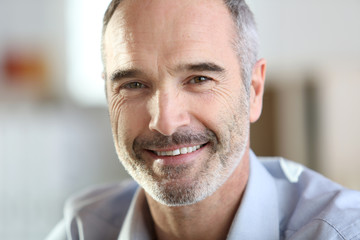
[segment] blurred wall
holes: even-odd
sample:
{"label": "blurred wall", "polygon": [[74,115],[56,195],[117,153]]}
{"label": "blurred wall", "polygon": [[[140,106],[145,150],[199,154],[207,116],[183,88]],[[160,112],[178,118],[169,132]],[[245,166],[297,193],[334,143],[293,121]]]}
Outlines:
{"label": "blurred wall", "polygon": [[343,64],[347,64],[348,61],[359,62],[360,50],[359,44],[360,38],[360,25],[359,16],[360,2],[356,0],[334,0],[330,1],[322,0],[313,1],[309,0],[296,1],[278,0],[267,1],[265,0],[249,0],[249,4],[254,11],[258,24],[262,46],[262,55],[266,57],[269,61],[269,73],[293,70],[312,70],[329,63],[337,63],[345,61]]}
{"label": "blurred wall", "polygon": [[67,197],[89,185],[121,180],[128,177],[119,163],[114,150],[107,111],[105,107],[81,107],[70,99],[66,81],[67,71],[66,55],[67,49],[65,31],[66,21],[65,0],[0,0],[0,7],[0,239],[15,240],[33,240],[43,239],[62,217],[62,208]]}
{"label": "blurred wall", "polygon": [[262,48],[262,54],[268,61],[267,87],[276,92],[276,107],[274,111],[276,122],[276,153],[307,165],[324,174],[328,177],[349,187],[360,189],[360,178],[358,172],[360,168],[360,161],[358,157],[360,153],[359,143],[360,129],[358,125],[360,115],[360,111],[357,105],[360,101],[360,96],[357,92],[360,86],[360,14],[360,2],[356,0],[335,0],[331,1],[321,0],[316,1],[306,0],[298,1],[276,0],[269,1],[261,0],[248,1],[254,12],[258,23]]}
{"label": "blurred wall", "polygon": [[[64,0],[54,0],[50,1],[42,0],[2,0],[0,3],[0,63],[5,62],[5,56],[10,52],[37,52],[42,55],[49,71],[48,86],[51,91],[52,97],[65,99],[67,94],[65,79],[66,70],[65,67],[65,23]],[[4,71],[0,71],[0,91],[1,95],[5,95],[12,100],[16,100],[7,92],[11,90],[7,88],[4,92],[4,82],[5,80]],[[6,100],[0,97],[1,102]],[[18,94],[16,97],[21,98]]]}
{"label": "blurred wall", "polygon": [[108,118],[107,110],[94,108],[84,109],[76,107],[64,106],[53,104],[36,106],[32,105],[16,106],[12,105],[8,108],[0,107],[0,196],[0,239],[42,239],[62,217],[62,208],[66,199],[69,195],[90,185],[108,182],[119,181],[127,176],[118,161],[114,150]]}

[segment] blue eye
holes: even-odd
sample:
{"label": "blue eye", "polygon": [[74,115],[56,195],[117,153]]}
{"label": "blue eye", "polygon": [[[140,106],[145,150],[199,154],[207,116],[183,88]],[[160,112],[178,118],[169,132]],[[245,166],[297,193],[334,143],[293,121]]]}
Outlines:
{"label": "blue eye", "polygon": [[210,80],[210,79],[204,76],[196,76],[192,78],[189,82],[189,83],[194,84],[204,83],[205,82]]}
{"label": "blue eye", "polygon": [[138,89],[147,87],[143,84],[139,82],[132,82],[125,84],[123,87],[123,88],[128,89]]}

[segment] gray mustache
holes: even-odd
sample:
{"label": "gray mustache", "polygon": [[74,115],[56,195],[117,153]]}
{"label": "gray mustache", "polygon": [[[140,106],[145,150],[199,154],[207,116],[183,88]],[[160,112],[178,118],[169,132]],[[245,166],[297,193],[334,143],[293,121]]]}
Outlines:
{"label": "gray mustache", "polygon": [[177,132],[170,136],[165,136],[155,131],[151,136],[147,136],[146,138],[135,138],[133,145],[133,150],[137,153],[140,149],[163,148],[168,148],[176,145],[193,144],[197,145],[206,143],[210,141],[216,144],[218,140],[214,132],[208,129],[203,132],[199,133],[194,133],[191,131]]}

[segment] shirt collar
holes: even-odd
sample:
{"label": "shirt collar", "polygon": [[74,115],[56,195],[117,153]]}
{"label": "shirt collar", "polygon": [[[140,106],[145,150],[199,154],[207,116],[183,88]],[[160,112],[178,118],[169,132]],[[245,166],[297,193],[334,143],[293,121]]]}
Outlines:
{"label": "shirt collar", "polygon": [[279,219],[277,193],[276,185],[272,177],[258,160],[254,153],[250,150],[250,172],[248,181],[241,204],[236,214],[227,239],[232,240],[239,239],[240,236],[243,239],[261,240],[265,239],[272,240],[279,239]]}
{"label": "shirt collar", "polygon": [[130,240],[128,239],[137,240],[151,240],[153,236],[152,226],[152,222],[150,212],[145,195],[144,191],[140,186],[136,192],[134,196],[125,219],[119,236],[117,240]]}
{"label": "shirt collar", "polygon": [[[250,172],[248,181],[241,204],[236,214],[228,235],[228,240],[233,240],[241,238],[244,239],[261,240],[266,239],[271,240],[279,239],[279,220],[277,192],[276,186],[274,180],[258,160],[254,153],[250,150]],[[153,235],[150,213],[148,207],[143,189],[139,188],[134,196],[120,233],[118,240],[126,240],[130,239],[139,240],[151,240]]]}

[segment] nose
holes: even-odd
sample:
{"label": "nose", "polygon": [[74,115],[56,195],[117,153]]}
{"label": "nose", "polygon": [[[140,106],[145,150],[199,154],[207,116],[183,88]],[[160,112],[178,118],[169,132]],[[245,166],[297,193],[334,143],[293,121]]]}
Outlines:
{"label": "nose", "polygon": [[169,136],[176,132],[178,128],[188,125],[190,122],[190,118],[189,114],[187,110],[186,101],[180,94],[166,90],[158,90],[154,95],[151,100],[148,107],[150,112],[151,118],[149,125],[149,129],[161,133],[162,135]]}

